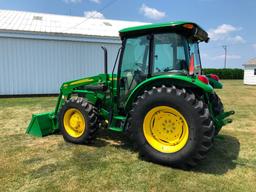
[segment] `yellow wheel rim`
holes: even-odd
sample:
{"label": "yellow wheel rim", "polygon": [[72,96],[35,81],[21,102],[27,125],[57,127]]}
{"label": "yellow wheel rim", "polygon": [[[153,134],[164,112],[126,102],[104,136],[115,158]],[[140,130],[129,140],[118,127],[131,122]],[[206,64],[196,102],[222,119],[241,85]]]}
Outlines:
{"label": "yellow wheel rim", "polygon": [[188,140],[189,134],[189,128],[187,122],[182,114],[175,109],[171,107],[165,106],[158,106],[151,109],[146,115],[144,119],[143,126],[143,131],[146,139],[149,144],[155,149],[161,152],[166,153],[173,153],[178,151],[182,149],[186,144]]}
{"label": "yellow wheel rim", "polygon": [[69,108],[65,113],[63,118],[64,126],[65,129],[68,134],[72,137],[77,138],[79,137],[85,132],[86,128],[86,123],[85,119],[83,115],[79,110],[74,108]]}

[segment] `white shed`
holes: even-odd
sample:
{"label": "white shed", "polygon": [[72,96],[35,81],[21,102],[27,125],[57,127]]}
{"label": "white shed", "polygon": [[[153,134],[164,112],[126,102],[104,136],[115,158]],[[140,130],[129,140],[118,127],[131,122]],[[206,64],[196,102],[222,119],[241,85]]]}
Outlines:
{"label": "white shed", "polygon": [[245,65],[244,63],[244,84],[249,85],[256,85],[256,58],[252,58],[254,59],[250,59]]}
{"label": "white shed", "polygon": [[117,53],[120,47],[120,43],[118,31],[123,28],[144,24],[146,23],[101,19],[96,19],[81,17],[68,16],[38,13],[16,11],[4,10],[0,10],[0,95],[47,94],[59,93],[59,88],[62,82],[103,73],[103,53],[101,46],[107,47],[109,54],[109,70],[113,64]]}

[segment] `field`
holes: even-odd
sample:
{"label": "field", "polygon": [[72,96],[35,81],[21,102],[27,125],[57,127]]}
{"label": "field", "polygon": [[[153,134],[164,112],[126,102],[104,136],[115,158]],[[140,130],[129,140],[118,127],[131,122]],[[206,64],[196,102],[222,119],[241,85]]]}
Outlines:
{"label": "field", "polygon": [[0,99],[0,191],[113,191],[234,191],[255,191],[256,177],[256,86],[243,86],[242,81],[224,81],[224,90],[217,91],[224,103],[227,110],[234,109],[236,112],[233,123],[225,127],[221,132],[219,137],[215,139],[215,144],[208,156],[199,166],[190,171],[179,170],[143,161],[139,158],[137,153],[131,150],[122,134],[110,133],[102,130],[94,146],[75,145],[64,142],[61,135],[53,135],[42,138],[35,138],[24,133],[33,113],[39,113],[53,110],[56,102],[56,97],[30,98],[18,98]]}

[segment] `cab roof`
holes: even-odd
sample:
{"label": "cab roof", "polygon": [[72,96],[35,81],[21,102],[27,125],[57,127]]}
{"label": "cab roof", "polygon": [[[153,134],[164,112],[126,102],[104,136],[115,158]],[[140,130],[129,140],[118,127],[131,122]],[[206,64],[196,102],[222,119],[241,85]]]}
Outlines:
{"label": "cab roof", "polygon": [[[158,23],[132,27],[126,28],[119,31],[120,37],[122,38],[132,36],[136,36],[150,33],[155,32],[173,32],[182,33],[188,36],[192,36],[193,37],[197,40],[204,41],[208,42],[209,39],[208,34],[205,30],[203,30],[200,26],[193,22],[181,21],[174,21],[172,22]],[[193,26],[193,28],[189,28],[189,26]]]}

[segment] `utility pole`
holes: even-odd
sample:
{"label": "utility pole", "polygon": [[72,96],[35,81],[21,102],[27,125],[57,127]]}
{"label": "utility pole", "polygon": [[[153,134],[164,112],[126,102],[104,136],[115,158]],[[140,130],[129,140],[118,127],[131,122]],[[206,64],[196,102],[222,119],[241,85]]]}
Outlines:
{"label": "utility pole", "polygon": [[224,64],[224,69],[226,69],[227,57],[227,45],[224,45],[222,46],[225,51]]}

